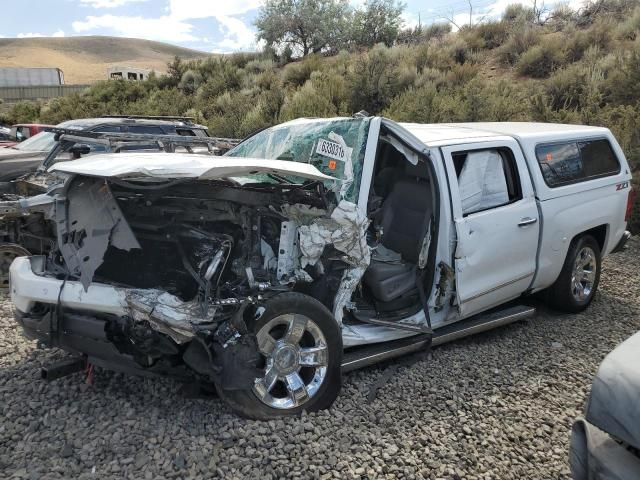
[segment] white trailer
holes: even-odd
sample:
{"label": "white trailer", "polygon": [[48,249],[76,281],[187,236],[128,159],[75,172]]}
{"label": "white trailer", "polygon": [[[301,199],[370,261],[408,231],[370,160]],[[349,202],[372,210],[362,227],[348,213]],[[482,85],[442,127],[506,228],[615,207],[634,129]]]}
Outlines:
{"label": "white trailer", "polygon": [[140,68],[124,66],[113,66],[108,69],[107,75],[107,79],[112,80],[122,79],[127,80],[140,81],[147,80],[152,70]]}
{"label": "white trailer", "polygon": [[53,86],[64,85],[64,75],[62,70],[58,68],[22,68],[4,67],[0,69],[0,87],[38,86]]}

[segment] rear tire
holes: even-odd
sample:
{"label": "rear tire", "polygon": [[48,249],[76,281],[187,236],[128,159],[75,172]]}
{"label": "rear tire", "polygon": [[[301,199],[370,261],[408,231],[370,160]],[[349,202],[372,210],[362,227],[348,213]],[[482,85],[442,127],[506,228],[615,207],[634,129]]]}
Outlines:
{"label": "rear tire", "polygon": [[594,298],[599,282],[601,270],[601,253],[599,245],[595,238],[589,235],[585,235],[573,240],[569,248],[563,267],[557,280],[549,289],[548,296],[548,304],[558,310],[570,313],[577,313],[586,309]]}
{"label": "rear tire", "polygon": [[219,395],[235,412],[244,417],[255,419],[268,419],[281,416],[297,416],[303,411],[316,411],[330,407],[337,397],[341,387],[341,366],[343,350],[341,329],[332,314],[323,304],[309,296],[298,293],[283,293],[268,301],[262,314],[253,325],[248,325],[256,334],[260,351],[264,359],[264,376],[256,379],[253,388],[248,390],[224,390],[216,386]]}

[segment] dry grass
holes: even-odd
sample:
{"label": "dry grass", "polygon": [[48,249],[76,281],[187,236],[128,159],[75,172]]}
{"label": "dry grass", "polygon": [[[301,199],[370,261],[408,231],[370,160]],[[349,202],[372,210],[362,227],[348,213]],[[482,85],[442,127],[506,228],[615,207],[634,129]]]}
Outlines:
{"label": "dry grass", "polygon": [[184,59],[206,58],[207,53],[162,43],[138,39],[97,36],[87,36],[85,37],[48,38],[0,39],[0,67],[57,67],[63,70],[66,84],[86,84],[106,79],[107,68],[114,65],[122,65],[152,69],[158,72],[165,72],[167,63],[177,54]]}

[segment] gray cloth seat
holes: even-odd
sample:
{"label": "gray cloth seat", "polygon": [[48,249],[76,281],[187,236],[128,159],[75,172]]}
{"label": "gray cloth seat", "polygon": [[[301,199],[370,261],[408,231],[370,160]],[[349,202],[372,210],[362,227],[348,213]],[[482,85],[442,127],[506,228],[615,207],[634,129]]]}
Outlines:
{"label": "gray cloth seat", "polygon": [[400,179],[395,184],[391,192],[385,200],[378,216],[377,222],[383,232],[381,242],[385,248],[397,252],[401,255],[401,261],[390,261],[378,258],[374,251],[370,265],[364,275],[364,281],[376,299],[383,302],[389,302],[406,294],[415,288],[415,265],[417,264],[422,243],[427,232],[431,210],[431,203],[430,184],[426,179],[413,177]]}

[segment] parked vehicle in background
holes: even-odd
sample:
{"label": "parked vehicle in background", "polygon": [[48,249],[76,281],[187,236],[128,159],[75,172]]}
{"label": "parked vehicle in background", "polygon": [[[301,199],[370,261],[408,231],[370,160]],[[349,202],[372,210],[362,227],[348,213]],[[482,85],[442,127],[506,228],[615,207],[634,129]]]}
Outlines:
{"label": "parked vehicle in background", "polygon": [[6,142],[10,142],[11,138],[10,135],[11,129],[10,127],[0,126],[0,148],[5,147],[4,143]]}
{"label": "parked vehicle in background", "polygon": [[574,424],[571,437],[570,460],[571,469],[574,480],[637,480],[640,475],[640,331],[615,348],[602,362],[593,382],[584,417],[577,420]]}
{"label": "parked vehicle in background", "polygon": [[[57,127],[66,129],[91,132],[189,136],[204,137],[208,136],[206,127],[193,123],[190,117],[148,117],[126,116],[110,116],[97,118],[71,120],[60,123]],[[42,132],[24,141],[5,149],[0,149],[0,182],[10,181],[28,173],[35,171],[56,144],[55,134],[51,132]],[[105,151],[98,145],[92,145],[92,151]]]}
{"label": "parked vehicle in background", "polygon": [[9,131],[7,140],[0,142],[0,147],[10,147],[15,145],[34,136],[52,126],[51,125],[41,124],[16,124],[11,127]]}
{"label": "parked vehicle in background", "polygon": [[47,155],[36,172],[25,175],[11,182],[0,182],[0,288],[6,288],[8,284],[9,267],[14,258],[25,255],[50,253],[51,233],[42,213],[32,213],[24,212],[21,207],[22,203],[28,201],[28,197],[44,193],[54,184],[64,182],[64,174],[48,173],[47,169],[56,163],[79,158],[83,156],[114,152],[119,153],[129,151],[161,153],[171,152],[198,153],[212,155],[220,155],[234,146],[239,141],[205,136],[161,135],[122,133],[105,133],[73,130],[55,127],[49,132],[54,134],[55,145]]}
{"label": "parked vehicle in background", "polygon": [[252,418],[267,418],[327,408],[340,392],[341,373],[528,317],[536,311],[522,300],[532,293],[545,292],[550,306],[574,313],[588,308],[598,288],[602,257],[624,246],[627,239],[626,224],[632,207],[631,176],[624,154],[608,128],[531,123],[401,124],[379,117],[350,118],[300,119],[258,132],[218,159],[173,153],[159,156],[130,152],[58,163],[49,170],[69,175],[63,184],[23,203],[24,208],[46,214],[52,234],[50,255],[17,258],[9,268],[16,319],[29,337],[78,355],[71,364],[77,366],[84,362],[131,373],[169,375],[193,382],[213,384],[234,411]]}
{"label": "parked vehicle in background", "polygon": [[11,127],[10,136],[16,140],[16,141],[21,142],[37,134],[46,130],[47,128],[53,126],[46,124],[16,124]]}

